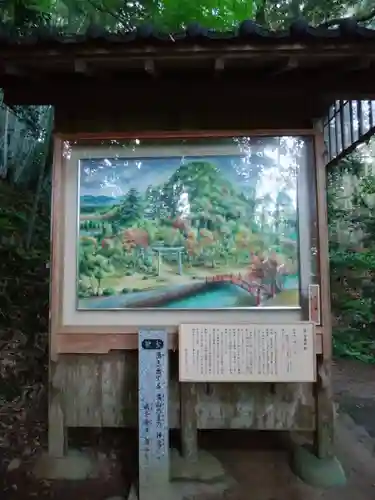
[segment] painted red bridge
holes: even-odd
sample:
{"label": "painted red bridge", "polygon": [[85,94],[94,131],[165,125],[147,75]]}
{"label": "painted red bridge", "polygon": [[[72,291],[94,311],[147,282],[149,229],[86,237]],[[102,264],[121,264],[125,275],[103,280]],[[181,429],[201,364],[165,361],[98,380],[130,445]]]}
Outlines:
{"label": "painted red bridge", "polygon": [[252,281],[246,276],[244,276],[240,274],[228,274],[208,276],[206,278],[206,283],[230,283],[240,287],[256,297],[256,306],[260,305],[261,300],[262,296],[272,297],[276,295],[276,285],[269,285],[259,284],[258,282]]}

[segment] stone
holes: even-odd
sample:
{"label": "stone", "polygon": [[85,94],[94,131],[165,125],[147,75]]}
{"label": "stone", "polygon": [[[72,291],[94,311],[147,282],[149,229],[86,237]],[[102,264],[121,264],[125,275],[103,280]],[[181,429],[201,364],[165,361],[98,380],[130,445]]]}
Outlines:
{"label": "stone", "polygon": [[54,480],[58,479],[71,480],[83,480],[88,478],[97,477],[99,473],[99,466],[97,462],[93,457],[76,450],[69,450],[64,457],[52,457],[47,453],[43,453],[39,458],[34,466],[33,473],[38,479],[49,479]]}
{"label": "stone", "polygon": [[341,464],[336,457],[325,458],[321,459],[316,456],[307,446],[299,446],[297,445],[293,447],[292,454],[292,470],[302,481],[314,487],[321,488],[329,488],[337,486],[344,486],[346,483],[346,476]]}
{"label": "stone", "polygon": [[[237,484],[234,479],[228,476],[219,460],[211,454],[203,450],[198,450],[198,460],[195,462],[190,462],[184,459],[175,448],[170,451],[170,465],[171,481],[160,489],[159,486],[157,494],[154,487],[149,493],[142,489],[142,500],[184,500],[195,499],[201,496],[213,496],[216,498],[224,498],[227,491],[235,487]],[[134,484],[129,493],[128,500],[138,500],[137,488]]]}
{"label": "stone", "polygon": [[189,481],[180,481],[170,482],[167,489],[163,489],[163,491],[158,497],[154,491],[150,491],[149,495],[142,495],[142,499],[138,498],[136,487],[132,486],[127,500],[195,500],[201,497],[213,497],[218,500],[227,498],[227,492],[237,486],[237,483],[231,478],[226,478],[226,479],[218,482],[208,483]]}
{"label": "stone", "polygon": [[170,469],[171,473],[171,480],[186,481],[209,482],[217,481],[226,478],[226,473],[222,465],[218,459],[206,451],[202,450],[198,450],[198,458],[196,462],[191,462],[184,459],[176,449],[172,449],[170,457],[171,457]]}

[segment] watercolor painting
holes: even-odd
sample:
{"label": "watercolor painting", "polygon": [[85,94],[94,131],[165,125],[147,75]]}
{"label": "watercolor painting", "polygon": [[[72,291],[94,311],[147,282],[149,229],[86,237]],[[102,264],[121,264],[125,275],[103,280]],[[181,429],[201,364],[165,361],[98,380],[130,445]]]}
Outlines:
{"label": "watercolor painting", "polygon": [[77,291],[77,309],[173,308],[178,309],[214,309],[268,307],[300,307],[297,202],[298,159],[304,147],[296,148],[294,138],[284,138],[284,148],[281,140],[265,142],[261,149],[230,148],[230,154],[219,148],[219,154],[205,156],[200,146],[198,155],[184,156],[160,156],[141,155],[142,147],[137,157],[112,157],[102,158],[82,159],[79,163],[79,217]]}

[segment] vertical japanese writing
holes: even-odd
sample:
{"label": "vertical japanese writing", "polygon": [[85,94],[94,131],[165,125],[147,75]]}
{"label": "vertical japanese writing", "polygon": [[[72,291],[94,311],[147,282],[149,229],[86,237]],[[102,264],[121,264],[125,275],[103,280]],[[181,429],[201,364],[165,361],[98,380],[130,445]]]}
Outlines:
{"label": "vertical japanese writing", "polygon": [[159,483],[169,481],[169,454],[168,401],[168,351],[167,346],[168,336],[166,331],[158,331],[140,330],[139,335],[139,466],[139,484],[140,490],[154,487],[158,488]]}
{"label": "vertical japanese writing", "polygon": [[[212,325],[195,326],[188,337],[187,342],[190,350],[188,355],[180,356],[181,365],[187,365],[186,373],[192,374],[190,380],[200,381],[230,380],[247,381],[313,381],[315,376],[314,361],[314,355],[312,347],[312,341],[314,333],[313,324],[290,324],[275,325],[269,324],[228,326]],[[189,377],[180,379],[188,381]],[[156,374],[158,380],[158,370]]]}

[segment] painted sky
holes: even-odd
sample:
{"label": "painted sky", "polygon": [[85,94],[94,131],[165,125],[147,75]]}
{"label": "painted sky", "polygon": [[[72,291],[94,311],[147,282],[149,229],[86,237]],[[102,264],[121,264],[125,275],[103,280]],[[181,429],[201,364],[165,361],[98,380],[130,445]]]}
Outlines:
{"label": "painted sky", "polygon": [[[157,186],[166,182],[174,172],[178,169],[182,162],[186,163],[199,160],[212,162],[220,169],[225,177],[237,186],[239,190],[245,192],[254,185],[255,175],[259,169],[263,170],[262,178],[267,179],[266,185],[270,183],[270,174],[273,170],[273,178],[280,167],[275,170],[274,160],[270,158],[260,161],[259,156],[248,157],[236,155],[214,156],[197,157],[139,158],[134,159],[120,158],[86,159],[81,161],[80,190],[80,195],[91,195],[96,196],[101,195],[113,197],[123,197],[129,189],[134,188],[143,194],[149,185]],[[260,165],[264,162],[268,164],[266,168]]]}

